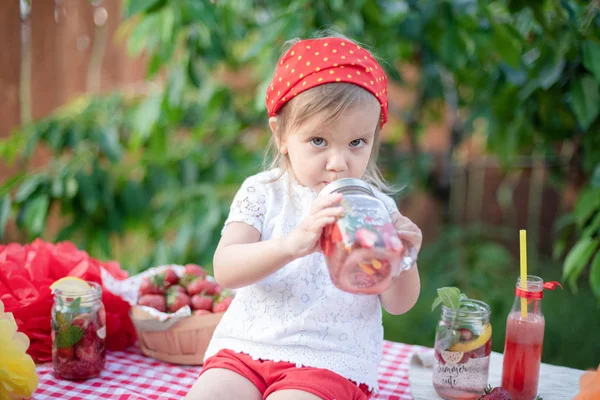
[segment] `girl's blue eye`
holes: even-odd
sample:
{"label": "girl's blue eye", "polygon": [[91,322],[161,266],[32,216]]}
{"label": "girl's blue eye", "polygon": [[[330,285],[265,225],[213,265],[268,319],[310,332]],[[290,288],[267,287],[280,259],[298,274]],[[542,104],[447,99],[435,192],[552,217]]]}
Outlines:
{"label": "girl's blue eye", "polygon": [[322,147],[326,146],[326,142],[323,138],[315,137],[313,138],[311,138],[311,144],[312,144],[317,147]]}
{"label": "girl's blue eye", "polygon": [[361,147],[365,145],[367,143],[362,139],[356,139],[350,142],[350,147]]}

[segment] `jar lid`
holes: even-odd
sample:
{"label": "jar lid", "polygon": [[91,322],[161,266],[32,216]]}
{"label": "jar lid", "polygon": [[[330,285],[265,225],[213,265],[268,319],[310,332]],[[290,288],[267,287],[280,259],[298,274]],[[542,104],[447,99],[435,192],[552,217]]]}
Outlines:
{"label": "jar lid", "polygon": [[360,179],[354,178],[343,178],[334,181],[325,186],[320,192],[319,195],[327,195],[332,193],[341,189],[356,189],[367,192],[369,194],[375,196],[370,186],[364,181]]}

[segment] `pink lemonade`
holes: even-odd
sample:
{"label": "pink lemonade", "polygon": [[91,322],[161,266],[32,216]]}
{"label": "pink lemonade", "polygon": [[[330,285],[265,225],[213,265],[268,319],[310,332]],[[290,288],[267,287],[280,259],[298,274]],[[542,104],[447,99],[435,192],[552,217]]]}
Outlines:
{"label": "pink lemonade", "polygon": [[503,365],[502,387],[508,390],[514,400],[532,400],[536,398],[538,386],[539,371],[541,360],[545,321],[542,315],[528,313],[526,321],[522,319],[520,312],[512,312],[507,319],[506,336]]}

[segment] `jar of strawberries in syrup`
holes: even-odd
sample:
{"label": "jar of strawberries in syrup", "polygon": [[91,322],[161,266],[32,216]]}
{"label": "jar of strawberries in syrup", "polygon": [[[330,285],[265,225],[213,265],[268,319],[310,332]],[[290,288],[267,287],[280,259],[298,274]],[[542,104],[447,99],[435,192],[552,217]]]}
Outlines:
{"label": "jar of strawberries in syrup", "polygon": [[71,277],[62,279],[63,283],[51,288],[54,296],[54,302],[51,315],[52,335],[52,357],[54,373],[60,378],[77,380],[97,377],[103,369],[105,362],[106,317],[105,308],[102,302],[102,287],[97,283],[84,281]]}
{"label": "jar of strawberries in syrup", "polygon": [[342,290],[353,293],[380,294],[389,287],[393,278],[403,270],[410,268],[416,261],[416,249],[409,243],[400,239],[392,222],[390,213],[382,200],[378,199],[369,185],[360,179],[344,178],[330,183],[321,190],[319,196],[334,193],[344,194],[340,205],[345,209],[344,215],[335,222],[324,228],[320,242],[333,284]]}

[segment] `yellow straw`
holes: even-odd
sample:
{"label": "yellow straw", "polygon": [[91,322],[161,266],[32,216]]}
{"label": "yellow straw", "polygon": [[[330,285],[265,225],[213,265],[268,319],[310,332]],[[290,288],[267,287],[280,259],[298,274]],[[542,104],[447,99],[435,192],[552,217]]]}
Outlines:
{"label": "yellow straw", "polygon": [[[521,277],[520,284],[522,290],[527,290],[527,262],[526,239],[526,230],[520,230],[520,279]],[[525,298],[521,298],[521,315],[523,319],[527,319],[527,301]]]}

